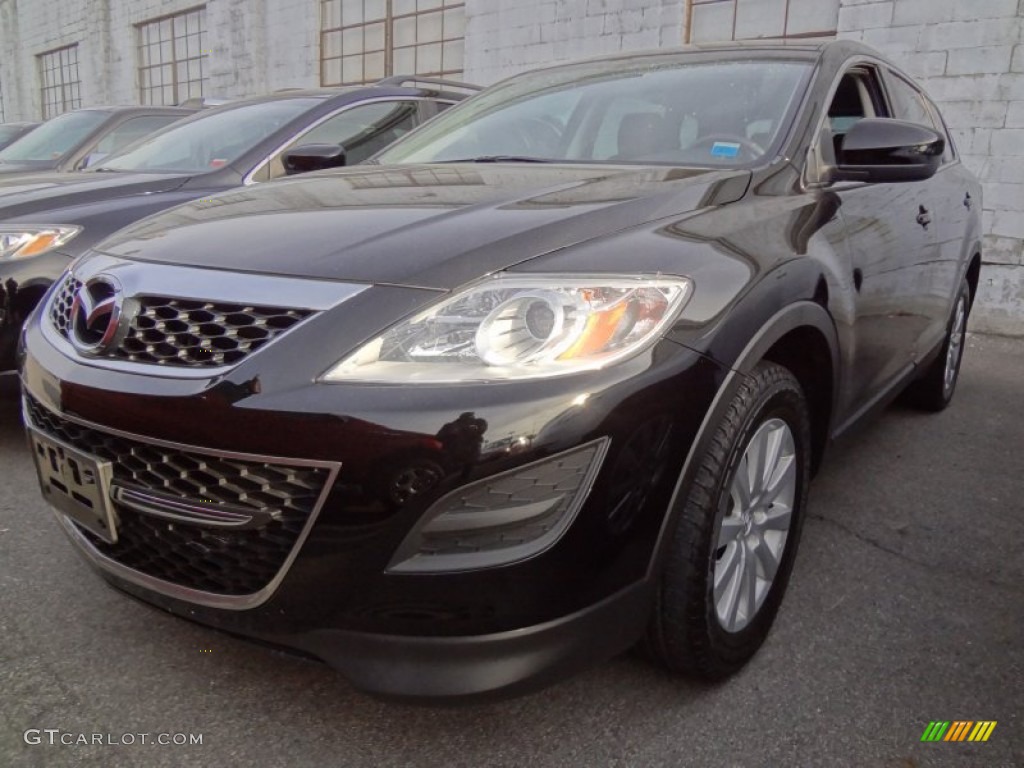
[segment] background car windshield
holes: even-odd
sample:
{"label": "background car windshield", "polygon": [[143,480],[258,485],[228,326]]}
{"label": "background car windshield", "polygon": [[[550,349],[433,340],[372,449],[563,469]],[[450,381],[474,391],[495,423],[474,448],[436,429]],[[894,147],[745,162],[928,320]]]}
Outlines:
{"label": "background car windshield", "polygon": [[82,110],[63,114],[48,120],[33,131],[10,145],[0,152],[0,161],[13,163],[20,162],[42,162],[56,160],[72,149],[108,117],[108,113],[94,110]]}
{"label": "background car windshield", "polygon": [[377,156],[378,163],[423,163],[512,156],[554,161],[730,166],[754,163],[773,149],[793,111],[811,65],[798,60],[744,60],[732,62],[680,63],[678,59],[655,57],[636,64],[607,60],[516,77],[445,113],[422,129]]}
{"label": "background car windshield", "polygon": [[231,163],[297,116],[321,102],[317,98],[293,98],[217,109],[176,124],[112,156],[101,164],[100,168],[121,171],[166,171],[191,173],[212,171]]}

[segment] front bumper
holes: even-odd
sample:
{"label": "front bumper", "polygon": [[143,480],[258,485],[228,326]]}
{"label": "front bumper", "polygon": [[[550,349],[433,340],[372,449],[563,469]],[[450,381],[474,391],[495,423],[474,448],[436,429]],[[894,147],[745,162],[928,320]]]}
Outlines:
{"label": "front bumper", "polygon": [[[246,463],[268,458],[325,468],[327,479],[315,511],[264,589],[223,594],[174,583],[172,571],[140,579],[147,565],[144,541],[120,564],[65,517],[60,520],[77,547],[115,586],[179,615],[234,633],[305,651],[329,662],[362,689],[391,696],[464,697],[521,692],[624,650],[640,636],[651,603],[654,554],[679,468],[725,371],[707,359],[670,341],[616,369],[576,378],[483,386],[392,388],[314,384],[293,362],[307,342],[298,328],[287,343],[272,344],[228,374],[209,379],[179,379],[97,367],[67,355],[48,341],[38,315],[28,326],[22,380],[27,399],[54,416],[119,439],[189,454],[206,452]],[[389,568],[394,556],[434,502],[450,492],[564,453],[595,439],[610,446],[586,500],[557,542],[524,560],[471,570],[401,573]],[[405,495],[394,493],[394,470],[418,463],[432,463],[438,482]],[[190,566],[218,556],[216,536],[176,543]],[[468,415],[485,430],[483,440],[449,447],[444,436]],[[216,563],[228,575],[251,570],[252,563],[238,558]],[[163,536],[161,524],[146,518],[147,537]],[[112,455],[136,452],[111,442]],[[139,512],[118,507],[125,520]],[[382,298],[366,295],[368,305]]]}

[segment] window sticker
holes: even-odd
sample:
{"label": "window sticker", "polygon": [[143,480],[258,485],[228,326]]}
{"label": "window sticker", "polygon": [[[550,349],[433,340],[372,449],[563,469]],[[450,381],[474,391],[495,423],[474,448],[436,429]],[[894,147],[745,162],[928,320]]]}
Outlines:
{"label": "window sticker", "polygon": [[729,142],[715,142],[712,146],[711,151],[711,155],[715,157],[730,158],[734,158],[738,156],[740,149],[740,144]]}

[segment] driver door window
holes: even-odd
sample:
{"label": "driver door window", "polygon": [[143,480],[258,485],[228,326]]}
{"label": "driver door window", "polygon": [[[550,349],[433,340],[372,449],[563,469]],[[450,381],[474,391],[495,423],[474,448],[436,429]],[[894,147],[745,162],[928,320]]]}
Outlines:
{"label": "driver door window", "polygon": [[80,162],[80,168],[90,167],[106,157],[159,129],[180,119],[181,115],[172,114],[170,115],[160,115],[142,116],[125,120],[100,139],[84,158]]}
{"label": "driver door window", "polygon": [[346,165],[354,165],[367,159],[416,127],[420,123],[419,101],[389,101],[371,103],[344,109],[305,132],[272,158],[268,164],[253,176],[253,181],[264,181],[285,176],[285,171],[281,158],[284,151],[309,144],[340,144],[346,149]]}
{"label": "driver door window", "polygon": [[868,68],[856,68],[844,74],[838,86],[829,109],[827,117],[828,122],[829,146],[822,147],[822,155],[828,164],[833,165],[839,161],[843,137],[858,122],[867,117],[888,117],[888,111],[882,98],[876,74]]}

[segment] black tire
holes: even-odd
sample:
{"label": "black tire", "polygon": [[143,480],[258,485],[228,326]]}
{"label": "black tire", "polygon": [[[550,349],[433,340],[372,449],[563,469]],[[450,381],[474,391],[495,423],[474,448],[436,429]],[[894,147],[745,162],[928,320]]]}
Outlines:
{"label": "black tire", "polygon": [[[922,376],[908,387],[903,396],[903,401],[907,404],[925,411],[939,412],[948,407],[955,393],[966,341],[966,330],[971,304],[971,293],[967,283],[963,281],[947,325],[946,335],[939,354],[932,362]],[[952,381],[947,380],[947,366],[951,366]],[[953,344],[953,360],[950,351]]]}
{"label": "black tire", "polygon": [[[657,600],[644,645],[647,654],[671,670],[710,680],[721,679],[738,670],[758,650],[768,633],[782,599],[798,547],[810,474],[810,417],[802,387],[790,371],[776,363],[761,362],[743,382],[700,462],[693,484],[681,497],[683,506],[679,513],[658,586]],[[732,497],[732,484],[749,443],[760,428],[777,419],[785,423],[792,435],[795,481],[789,530],[781,550],[778,569],[759,607],[738,631],[727,631],[717,613],[713,582],[715,565],[725,548],[717,548],[723,517]]]}

